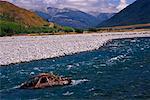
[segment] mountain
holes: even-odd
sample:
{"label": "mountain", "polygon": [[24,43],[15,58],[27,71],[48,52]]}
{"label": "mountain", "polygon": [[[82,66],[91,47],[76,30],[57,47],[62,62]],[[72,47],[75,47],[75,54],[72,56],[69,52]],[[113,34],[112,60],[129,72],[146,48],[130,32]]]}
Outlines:
{"label": "mountain", "polygon": [[114,13],[100,13],[97,17],[98,22],[100,23],[109,19],[116,14]]}
{"label": "mountain", "polygon": [[91,15],[76,9],[69,8],[65,8],[61,9],[49,7],[48,10],[48,14],[52,17],[49,19],[48,20],[64,26],[68,26],[76,28],[84,28],[93,27],[98,23],[96,23],[97,21],[95,17]]}
{"label": "mountain", "polygon": [[4,1],[0,1],[0,16],[1,20],[5,20],[7,21],[14,22],[28,26],[42,26],[46,24],[48,23],[45,21],[39,16],[32,12],[22,8],[16,6],[8,2]]}
{"label": "mountain", "polygon": [[[37,35],[43,33],[55,34],[56,32],[63,31],[63,32],[65,31],[69,32],[74,30],[70,28],[68,28],[62,27],[53,23],[49,23],[41,18],[40,16],[36,15],[36,13],[32,12],[22,8],[16,6],[8,2],[4,1],[0,1],[0,36],[6,36],[19,35],[23,34],[28,35],[26,34],[31,34],[35,33]],[[44,13],[40,13],[41,15]],[[46,19],[46,14],[45,17]]]}
{"label": "mountain", "polygon": [[34,11],[36,14],[45,20],[46,20],[47,22],[50,17],[50,15],[44,12],[40,11]]}
{"label": "mountain", "polygon": [[97,11],[89,11],[88,14],[89,14],[96,17],[101,13]]}
{"label": "mountain", "polygon": [[86,13],[77,9],[69,8],[65,8],[61,9],[52,7],[48,7],[47,10],[48,12],[35,11],[38,15],[47,20],[50,22],[53,22],[63,26],[67,26],[75,28],[91,28],[96,26],[101,22],[105,20],[106,20],[112,16],[112,14],[108,13],[108,16],[107,13],[101,13],[101,14],[97,12],[94,13],[97,13],[97,16],[91,15],[90,13]]}
{"label": "mountain", "polygon": [[124,9],[115,15],[111,18],[98,25],[99,26],[103,27],[114,26],[121,26],[130,25],[141,24],[145,24],[150,23],[150,0],[136,0],[135,2]]}
{"label": "mountain", "polygon": [[98,24],[109,19],[116,14],[114,13],[102,13],[95,11],[91,11],[87,13],[92,14],[90,15],[94,16],[97,18],[97,22]]}

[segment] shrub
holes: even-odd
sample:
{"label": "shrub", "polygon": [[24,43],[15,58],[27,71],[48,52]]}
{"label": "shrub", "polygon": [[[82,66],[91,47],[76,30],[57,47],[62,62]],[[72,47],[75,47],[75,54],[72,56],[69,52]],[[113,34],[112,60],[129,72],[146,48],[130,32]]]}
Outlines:
{"label": "shrub", "polygon": [[66,27],[66,26],[63,28],[64,32],[74,32],[74,29],[70,27]]}
{"label": "shrub", "polygon": [[78,33],[83,33],[85,31],[81,29],[75,29],[75,32]]}
{"label": "shrub", "polygon": [[90,32],[97,32],[99,30],[95,28],[91,28],[87,30]]}
{"label": "shrub", "polygon": [[23,31],[21,30],[24,30],[24,27],[21,25],[13,22],[1,21],[0,22],[0,36],[10,36],[16,34],[18,34]]}
{"label": "shrub", "polygon": [[72,32],[83,33],[83,30],[79,29],[74,29],[70,27],[56,27],[54,28],[46,26],[44,26],[40,27],[42,26],[37,27],[39,26],[29,27],[25,26],[21,24],[15,22],[11,22],[3,20],[0,20],[0,36],[11,36],[17,34],[23,34],[21,33],[25,34],[38,33],[54,33],[62,31],[65,32],[69,33],[67,32]]}
{"label": "shrub", "polygon": [[51,33],[58,32],[58,30],[53,28],[49,28],[48,26],[38,27],[26,27],[20,24],[13,22],[4,21],[0,21],[0,36],[11,36],[16,34],[27,33],[27,34],[34,33]]}

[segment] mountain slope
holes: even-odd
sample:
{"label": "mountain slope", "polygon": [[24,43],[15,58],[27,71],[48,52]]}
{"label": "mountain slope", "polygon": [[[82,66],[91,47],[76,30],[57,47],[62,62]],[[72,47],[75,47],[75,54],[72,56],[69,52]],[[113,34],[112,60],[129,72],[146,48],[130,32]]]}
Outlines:
{"label": "mountain slope", "polygon": [[4,1],[0,1],[0,36],[8,36],[24,34],[33,34],[33,33],[37,34],[46,33],[50,34],[54,34],[60,31],[63,32],[70,32],[75,31],[72,28],[64,27],[57,25],[53,23],[49,23],[41,18],[41,17],[30,11],[26,10],[22,8],[20,8],[8,2]]}
{"label": "mountain slope", "polygon": [[83,28],[94,27],[96,24],[96,18],[93,16],[84,12],[80,11],[76,9],[66,8],[62,9],[54,8],[49,7],[48,10],[48,11],[50,15],[51,16],[53,16],[48,20],[54,22],[55,22],[61,25],[74,27],[77,28]]}
{"label": "mountain slope", "polygon": [[30,11],[26,10],[22,8],[20,8],[8,2],[4,1],[0,1],[0,14],[1,20],[5,20],[13,22],[15,22],[28,26],[42,26],[46,24],[48,23],[45,21],[40,17],[34,13]]}
{"label": "mountain slope", "polygon": [[98,26],[106,27],[109,26],[119,26],[128,25],[143,24],[150,23],[150,0],[139,0],[135,1],[135,2],[124,9],[108,20],[103,22],[104,23],[99,24]]}
{"label": "mountain slope", "polygon": [[34,11],[36,14],[45,20],[46,20],[47,22],[50,17],[50,15],[44,12],[40,11]]}
{"label": "mountain slope", "polygon": [[100,13],[97,17],[96,15],[98,22],[98,24],[109,19],[116,14],[114,13]]}
{"label": "mountain slope", "polygon": [[101,13],[99,14],[98,12],[94,12],[97,13],[97,16],[91,15],[90,13],[86,13],[77,9],[67,8],[60,9],[51,7],[49,7],[47,8],[48,12],[44,13],[46,12],[35,11],[36,13],[37,14],[43,18],[49,21],[49,22],[53,22],[63,26],[67,26],[75,28],[89,28],[97,26],[99,23],[110,18],[110,16],[111,18],[113,14],[109,13]]}

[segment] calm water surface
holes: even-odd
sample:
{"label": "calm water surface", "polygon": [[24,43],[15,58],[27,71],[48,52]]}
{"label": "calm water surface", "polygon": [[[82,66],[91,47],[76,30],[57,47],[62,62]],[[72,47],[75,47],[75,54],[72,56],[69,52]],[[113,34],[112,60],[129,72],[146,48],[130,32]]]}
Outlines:
{"label": "calm water surface", "polygon": [[[128,39],[114,40],[107,44],[103,47],[98,50],[89,52],[85,52],[69,56],[51,59],[42,60],[6,66],[7,67],[0,67],[0,97],[1,100],[18,100],[22,99],[39,100],[49,100],[78,99],[87,99],[94,100],[92,99],[105,100],[146,100],[150,99],[150,38],[136,38],[132,39]],[[61,87],[48,88],[46,89],[28,90],[18,89],[17,87],[23,82],[33,75],[41,73],[43,72],[51,72],[56,73],[59,75],[68,76],[72,77],[73,81],[72,85]]]}

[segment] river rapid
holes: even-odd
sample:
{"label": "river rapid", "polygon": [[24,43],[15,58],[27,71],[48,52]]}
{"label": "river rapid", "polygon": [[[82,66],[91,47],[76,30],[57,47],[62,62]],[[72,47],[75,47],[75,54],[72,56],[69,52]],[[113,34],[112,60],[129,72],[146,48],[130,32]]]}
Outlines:
{"label": "river rapid", "polygon": [[[125,100],[123,99],[130,100],[141,100],[150,99],[150,37],[145,38],[139,38],[123,39],[119,39],[113,40],[106,44],[102,47],[97,50],[88,52],[84,52],[67,56],[50,59],[41,60],[9,65],[0,67],[0,100],[18,100],[22,99],[22,100],[26,99],[35,100],[49,100],[78,99],[88,99],[92,100],[96,99],[103,100]],[[32,76],[44,72],[51,72],[55,73],[59,75],[72,77],[73,80],[71,85],[62,87],[57,87],[42,89],[32,90],[34,89],[26,90],[22,89],[18,89],[18,86],[23,82],[30,78]]]}

